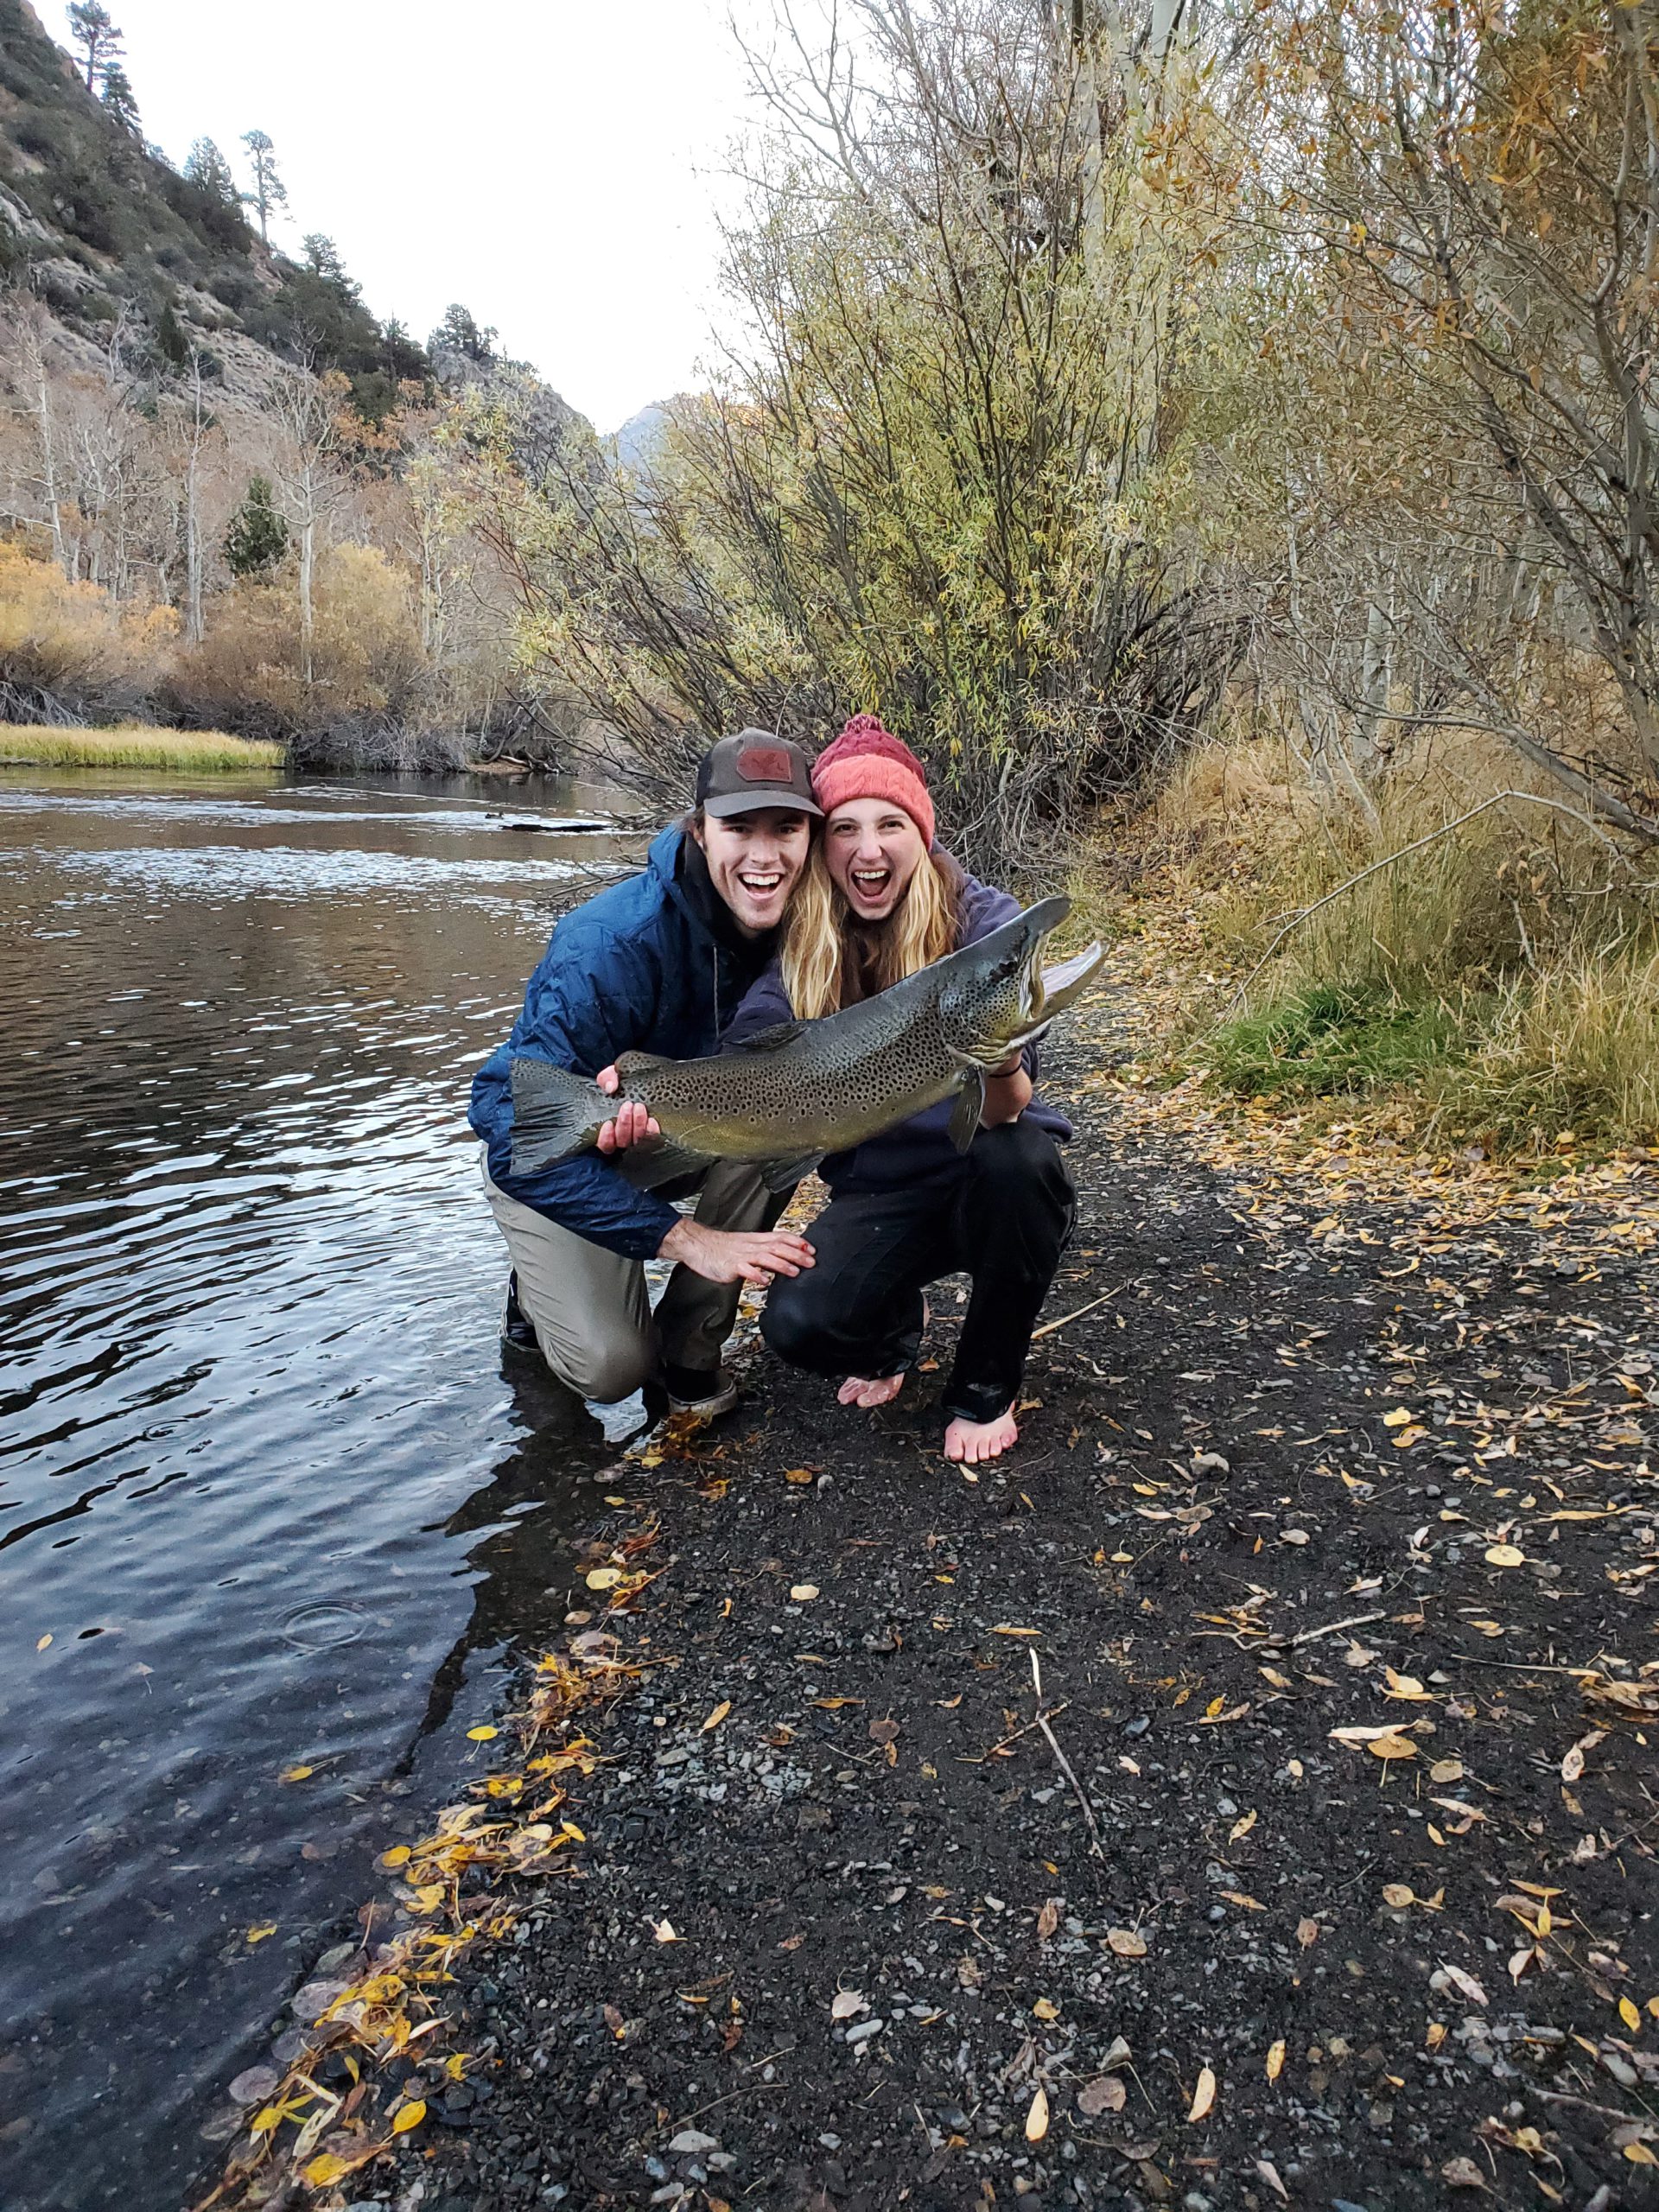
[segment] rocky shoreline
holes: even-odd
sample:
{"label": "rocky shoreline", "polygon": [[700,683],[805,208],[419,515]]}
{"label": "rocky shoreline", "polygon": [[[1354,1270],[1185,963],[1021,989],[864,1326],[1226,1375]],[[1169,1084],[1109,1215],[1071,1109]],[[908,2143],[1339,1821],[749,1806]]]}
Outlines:
{"label": "rocky shoreline", "polygon": [[[1077,1084],[1083,1218],[1033,1358],[1019,1453],[976,1481],[940,1459],[933,1372],[887,1413],[855,1416],[755,1351],[744,1407],[713,1430],[648,1440],[598,1478],[595,1522],[572,1541],[568,1630],[574,1662],[605,1670],[531,1874],[494,1891],[501,1934],[467,1949],[429,1995],[451,2024],[382,2069],[333,2142],[365,2150],[347,2172],[307,2184],[270,2159],[225,2200],[455,2212],[660,2205],[883,2212],[892,2206],[1429,2208],[1467,2197],[1599,2211],[1659,2202],[1659,1948],[1654,1933],[1659,1484],[1649,1466],[1659,1335],[1645,1256],[1659,1224],[1659,1176],[1637,1160],[1538,1198],[1465,1174],[1383,1173],[1328,1140],[1292,1165],[1234,1144],[1217,1123],[1100,1074]],[[459,1876],[443,1909],[369,1927],[440,1928],[470,1904]],[[927,1354],[940,1362],[957,1306],[947,1285]]]}

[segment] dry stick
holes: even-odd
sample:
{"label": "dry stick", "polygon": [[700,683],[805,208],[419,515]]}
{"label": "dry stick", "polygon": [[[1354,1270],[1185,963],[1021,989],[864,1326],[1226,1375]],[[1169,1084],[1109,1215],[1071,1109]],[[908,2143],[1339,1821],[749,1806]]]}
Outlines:
{"label": "dry stick", "polygon": [[1512,799],[1539,804],[1576,819],[1607,842],[1605,836],[1580,810],[1542,795],[1506,789],[1354,874],[1293,916],[1277,932],[1239,986],[1228,1008],[1230,1014],[1243,1002],[1250,986],[1286,938],[1316,912],[1375,874],[1419,851],[1493,808]]}
{"label": "dry stick", "polygon": [[1364,1615],[1350,1617],[1323,1627],[1303,1632],[1291,1639],[1290,1645],[1292,1649],[1344,1630],[1376,1622],[1387,1617],[1384,1611],[1374,1611]]}
{"label": "dry stick", "polygon": [[1046,1323],[1033,1332],[1032,1341],[1035,1341],[1065,1326],[1093,1311],[1116,1296],[1122,1286],[1118,1285],[1071,1313]]}
{"label": "dry stick", "polygon": [[1062,1772],[1072,1789],[1084,1815],[1091,1839],[1091,1847],[1096,1856],[1102,1859],[1105,1857],[1103,1843],[1091,1804],[1075,1771],[1061,1749],[1042,1710],[1043,1690],[1038,1656],[1034,1649],[1029,1651],[1038,1705],[1036,1725],[1040,1728]]}

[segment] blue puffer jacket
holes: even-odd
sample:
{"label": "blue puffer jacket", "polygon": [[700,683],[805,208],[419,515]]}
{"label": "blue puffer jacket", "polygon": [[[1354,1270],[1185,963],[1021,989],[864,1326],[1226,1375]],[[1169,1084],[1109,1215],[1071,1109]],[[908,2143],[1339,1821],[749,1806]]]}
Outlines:
{"label": "blue puffer jacket", "polygon": [[514,1178],[509,1166],[512,1119],[509,1065],[515,1055],[528,1054],[591,1077],[630,1049],[686,1058],[712,1052],[766,951],[762,944],[748,963],[718,938],[681,880],[682,830],[675,825],[655,838],[645,872],[611,887],[561,918],[527,988],[524,1007],[508,1040],[480,1068],[472,1087],[469,1124],[487,1146],[490,1177],[501,1190],[596,1244],[633,1260],[652,1257],[679,1216],[664,1197],[635,1189],[602,1157],[591,1150],[530,1177]]}
{"label": "blue puffer jacket", "polygon": [[[829,1157],[818,1172],[833,1193],[851,1196],[938,1179],[947,1182],[963,1165],[947,1131],[955,1100],[948,1099],[847,1153]],[[745,996],[721,1042],[730,1046],[764,1028],[789,1020],[792,1014],[779,962],[772,961]],[[976,943],[1020,912],[1020,903],[1010,894],[966,876],[961,896],[961,944]],[[1072,1137],[1072,1124],[1056,1109],[1034,1096],[1023,1117],[1063,1141]],[[1038,1051],[1033,1046],[1024,1054],[1026,1068],[1034,1082],[1039,1072]]]}

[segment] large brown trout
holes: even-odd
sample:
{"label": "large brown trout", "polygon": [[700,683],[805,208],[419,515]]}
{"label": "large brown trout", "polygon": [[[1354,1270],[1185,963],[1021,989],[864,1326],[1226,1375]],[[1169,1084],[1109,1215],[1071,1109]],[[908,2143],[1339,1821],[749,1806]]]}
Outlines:
{"label": "large brown trout", "polygon": [[773,1189],[788,1188],[830,1154],[848,1150],[957,1093],[950,1135],[964,1152],[979,1126],[986,1075],[1042,1034],[1091,979],[1103,956],[1098,943],[1059,967],[1040,968],[1040,944],[1070,912],[1066,898],[1045,899],[981,939],[861,1002],[818,1020],[791,1021],[758,1033],[728,1052],[683,1062],[634,1052],[618,1058],[619,1091],[607,1096],[591,1080],[526,1054],[512,1059],[512,1173],[528,1176],[590,1147],[624,1099],[640,1103],[661,1126],[662,1141],[628,1154],[628,1179],[648,1188],[725,1159],[760,1162]]}

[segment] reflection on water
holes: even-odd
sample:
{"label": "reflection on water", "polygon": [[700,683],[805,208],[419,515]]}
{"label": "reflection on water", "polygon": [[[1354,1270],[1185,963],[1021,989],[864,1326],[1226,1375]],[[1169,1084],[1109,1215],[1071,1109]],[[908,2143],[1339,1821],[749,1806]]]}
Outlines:
{"label": "reflection on water", "polygon": [[555,1622],[564,1605],[562,1503],[604,1455],[588,1418],[537,1378],[504,1377],[495,1336],[502,1266],[462,1117],[470,1071],[505,1031],[554,913],[616,866],[616,847],[596,836],[521,836],[499,825],[500,800],[371,785],[197,782],[172,794],[22,771],[0,775],[0,2200],[42,2211],[175,2207],[207,2155],[198,2132],[337,1917],[370,1891],[372,1858],[443,1793],[470,1754],[463,1729],[489,1702],[488,1655]]}

